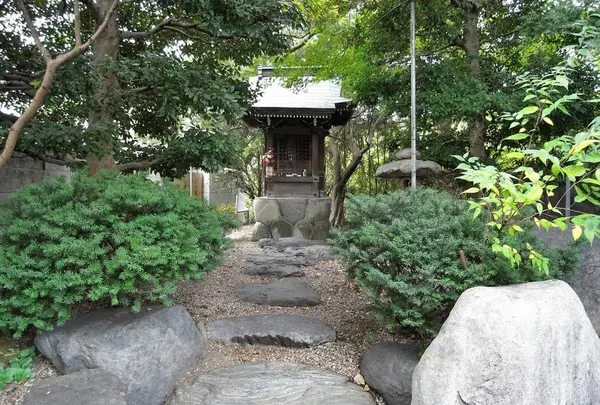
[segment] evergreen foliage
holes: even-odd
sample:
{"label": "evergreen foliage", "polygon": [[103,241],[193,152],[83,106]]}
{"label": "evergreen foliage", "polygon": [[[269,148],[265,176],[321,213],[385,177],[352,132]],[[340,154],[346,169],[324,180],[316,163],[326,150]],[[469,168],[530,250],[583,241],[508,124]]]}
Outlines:
{"label": "evergreen foliage", "polygon": [[[468,211],[467,204],[446,193],[430,189],[419,189],[372,197],[355,195],[348,200],[346,229],[333,231],[332,244],[345,263],[349,277],[356,280],[361,289],[368,293],[374,304],[374,316],[391,327],[400,327],[407,331],[417,333],[422,338],[434,337],[462,292],[471,287],[482,285],[493,286],[534,281],[550,278],[563,278],[568,271],[577,265],[578,256],[576,247],[549,250],[543,248],[529,228],[520,233],[508,237],[512,247],[525,251],[527,242],[534,245],[550,258],[550,269],[547,275],[525,262],[519,267],[512,267],[505,258],[492,253],[489,246],[495,235],[481,217],[474,219]],[[461,250],[464,254],[465,262],[461,260]]]}
{"label": "evergreen foliage", "polygon": [[68,185],[64,178],[49,179],[40,184],[23,187],[0,207],[0,282],[2,297],[0,301],[0,330],[10,330],[16,338],[30,327],[45,331],[70,319],[72,304],[109,299],[112,305],[133,306],[134,310],[139,310],[143,300],[156,301],[168,305],[179,279],[199,278],[218,263],[225,246],[224,229],[236,226],[231,216],[218,213],[202,201],[188,196],[185,191],[168,182],[156,184],[141,176],[104,173],[94,179],[81,172]]}

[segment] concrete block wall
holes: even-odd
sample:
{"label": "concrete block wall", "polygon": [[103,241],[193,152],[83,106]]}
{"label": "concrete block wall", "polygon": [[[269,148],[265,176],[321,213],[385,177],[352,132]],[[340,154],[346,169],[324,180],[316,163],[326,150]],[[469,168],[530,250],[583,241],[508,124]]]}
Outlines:
{"label": "concrete block wall", "polygon": [[13,157],[6,166],[0,169],[0,198],[6,198],[15,191],[23,186],[40,182],[47,177],[64,176],[70,181],[71,176],[71,172],[69,168],[48,163],[35,159],[31,158],[19,153],[15,153]]}

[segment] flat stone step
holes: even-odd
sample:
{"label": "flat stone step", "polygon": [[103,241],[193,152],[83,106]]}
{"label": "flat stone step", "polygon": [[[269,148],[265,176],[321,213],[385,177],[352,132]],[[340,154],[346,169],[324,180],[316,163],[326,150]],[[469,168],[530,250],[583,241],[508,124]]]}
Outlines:
{"label": "flat stone step", "polygon": [[257,276],[267,278],[276,278],[297,277],[301,277],[305,275],[305,272],[299,266],[281,265],[251,265],[244,268],[243,271],[246,274],[253,276]]}
{"label": "flat stone step", "polygon": [[214,321],[207,324],[206,329],[209,340],[221,343],[236,343],[256,345],[271,345],[289,347],[308,347],[335,341],[336,333],[332,327],[317,319],[296,315],[260,315],[258,316],[247,316],[223,319]]}
{"label": "flat stone step", "polygon": [[276,252],[269,251],[262,253],[249,253],[244,257],[247,261],[256,265],[276,265],[299,266],[306,266],[310,264],[306,257],[302,256],[298,256]]}
{"label": "flat stone step", "polygon": [[65,375],[36,381],[33,387],[26,396],[23,403],[25,405],[65,405],[69,404],[88,405],[126,405],[125,396],[126,398],[127,387],[119,378],[105,371],[98,369],[89,370],[85,369],[81,371]]}
{"label": "flat stone step", "polygon": [[287,278],[271,283],[263,283],[243,284],[236,286],[236,291],[243,301],[249,302],[261,305],[281,306],[285,307],[312,306],[318,305],[321,301],[319,293],[312,289],[308,283],[297,278]]}
{"label": "flat stone step", "polygon": [[303,247],[315,245],[327,245],[326,241],[322,240],[314,240],[292,237],[283,237],[278,240],[269,238],[264,239],[260,239],[258,243],[261,248],[268,246],[273,246],[278,248],[299,247]]}
{"label": "flat stone step", "polygon": [[232,367],[214,370],[199,376],[193,384],[179,388],[175,393],[167,405],[324,405],[375,405],[373,398],[368,392],[364,392],[361,387],[350,382],[347,377],[328,371],[320,370],[311,366],[289,363],[268,362],[264,363],[236,365]]}

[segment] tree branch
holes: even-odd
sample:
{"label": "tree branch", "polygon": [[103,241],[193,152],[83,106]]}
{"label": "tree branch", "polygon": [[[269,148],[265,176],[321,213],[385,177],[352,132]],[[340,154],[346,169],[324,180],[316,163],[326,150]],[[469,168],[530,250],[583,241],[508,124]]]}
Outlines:
{"label": "tree branch", "polygon": [[[420,58],[430,56],[438,53],[449,48],[456,47],[465,50],[464,37],[456,37],[450,42],[442,46],[431,51],[421,53],[415,57]],[[394,67],[406,64],[410,62],[410,57],[406,57],[398,61],[383,61],[378,64],[381,65],[388,65],[389,68]]]}
{"label": "tree branch", "polygon": [[48,57],[46,60],[46,69],[40,86],[37,90],[31,103],[25,111],[14,123],[10,129],[0,156],[0,168],[6,165],[11,157],[15,149],[19,135],[27,124],[33,119],[42,105],[52,85],[57,71],[60,67],[81,54],[87,50],[91,45],[105,29],[115,10],[119,3],[119,0],[114,0],[102,23],[88,41],[53,59],[44,47],[39,40],[39,36],[24,5],[23,0],[18,0],[24,12],[25,17],[31,27],[35,40],[39,42]]}
{"label": "tree branch", "polygon": [[191,35],[183,30],[168,25],[164,27],[164,29],[176,32],[185,37],[188,39],[201,41],[205,43],[208,43],[203,41],[203,38],[196,36]]}
{"label": "tree branch", "polygon": [[18,5],[22,13],[31,34],[38,49],[46,61],[47,62],[51,61],[52,59],[51,55],[42,42],[39,34],[34,24],[30,14],[23,0],[18,0]]}
{"label": "tree branch", "polygon": [[70,167],[75,166],[79,164],[86,163],[86,159],[74,159],[69,157],[64,160],[53,157],[46,155],[38,154],[34,154],[19,150],[19,152],[23,153],[30,157],[44,161],[44,162],[60,166],[65,166]]}
{"label": "tree branch", "polygon": [[151,29],[147,31],[137,32],[131,32],[125,31],[120,34],[121,38],[128,39],[140,39],[147,38],[164,29],[165,26],[170,23],[171,19],[167,18]]}
{"label": "tree branch", "polygon": [[295,52],[300,49],[304,47],[315,35],[314,33],[310,33],[299,43],[291,48],[290,47],[289,53],[291,53]]}
{"label": "tree branch", "polygon": [[[191,29],[197,31],[215,39],[226,40],[236,39],[236,36],[232,35],[222,35],[216,34],[196,23],[189,23],[183,22],[169,18],[166,18],[154,27],[146,31],[134,32],[125,31],[120,34],[121,38],[130,39],[142,39],[147,38],[165,29],[170,29],[166,27],[175,27]],[[239,36],[239,38],[244,38],[244,36]],[[177,31],[181,33],[183,31],[179,30]]]}
{"label": "tree branch", "polygon": [[161,161],[159,160],[161,159],[153,159],[155,160],[147,161],[133,162],[121,164],[116,166],[117,169],[121,171],[137,170],[141,170],[146,169],[151,167]]}

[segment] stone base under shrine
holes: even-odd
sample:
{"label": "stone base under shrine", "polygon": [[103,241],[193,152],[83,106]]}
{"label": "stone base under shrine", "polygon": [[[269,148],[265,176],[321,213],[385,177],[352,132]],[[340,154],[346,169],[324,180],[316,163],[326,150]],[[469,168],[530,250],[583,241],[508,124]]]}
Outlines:
{"label": "stone base under shrine", "polygon": [[278,239],[282,237],[294,237],[315,240],[326,240],[330,231],[329,217],[331,209],[331,198],[307,198],[285,197],[259,197],[254,200],[254,207],[255,223],[252,236],[253,242],[265,238]]}

